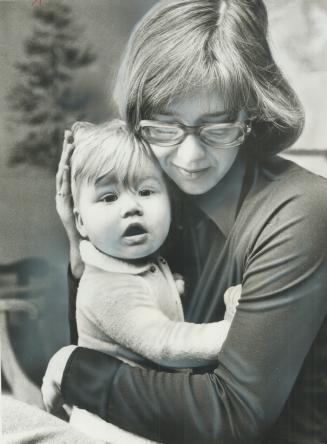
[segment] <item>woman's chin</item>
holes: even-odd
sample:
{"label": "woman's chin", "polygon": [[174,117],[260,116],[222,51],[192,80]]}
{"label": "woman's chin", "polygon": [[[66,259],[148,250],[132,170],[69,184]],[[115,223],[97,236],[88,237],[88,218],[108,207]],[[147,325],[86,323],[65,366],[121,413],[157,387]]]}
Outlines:
{"label": "woman's chin", "polygon": [[213,188],[219,182],[220,178],[213,178],[191,179],[185,179],[181,180],[181,178],[175,178],[174,181],[180,190],[187,194],[196,196],[197,195],[205,194]]}

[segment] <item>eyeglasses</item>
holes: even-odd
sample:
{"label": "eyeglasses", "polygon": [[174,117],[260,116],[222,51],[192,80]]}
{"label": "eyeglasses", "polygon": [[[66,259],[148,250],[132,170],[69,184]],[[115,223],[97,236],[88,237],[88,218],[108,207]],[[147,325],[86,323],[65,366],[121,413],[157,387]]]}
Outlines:
{"label": "eyeglasses", "polygon": [[239,121],[231,123],[226,123],[208,124],[193,126],[187,126],[180,123],[165,123],[149,120],[142,120],[139,124],[138,132],[143,139],[150,144],[153,144],[164,147],[173,147],[183,142],[187,135],[191,134],[197,136],[206,145],[218,148],[233,148],[242,144],[247,136],[251,131],[251,121],[243,122]]}

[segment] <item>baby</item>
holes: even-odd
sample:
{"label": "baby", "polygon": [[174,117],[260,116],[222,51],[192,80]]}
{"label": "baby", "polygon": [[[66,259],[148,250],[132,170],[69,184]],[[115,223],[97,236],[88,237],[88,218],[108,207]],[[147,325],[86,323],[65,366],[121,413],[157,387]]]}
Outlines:
{"label": "baby", "polygon": [[[132,365],[140,366],[149,360],[166,367],[183,368],[202,366],[215,362],[228,332],[240,294],[240,286],[228,288],[224,297],[226,308],[225,319],[221,322],[198,324],[185,322],[180,296],[183,291],[183,282],[180,277],[174,278],[166,261],[160,255],[159,251],[169,232],[171,221],[171,206],[166,183],[160,168],[148,147],[130,133],[123,122],[117,120],[101,126],[78,122],[72,126],[75,148],[71,161],[71,178],[76,226],[81,236],[80,251],[85,267],[78,289],[76,311],[79,345],[108,353]],[[147,442],[142,438],[124,431],[85,411],[74,408],[71,422],[87,433],[91,433],[92,437],[119,443]]]}

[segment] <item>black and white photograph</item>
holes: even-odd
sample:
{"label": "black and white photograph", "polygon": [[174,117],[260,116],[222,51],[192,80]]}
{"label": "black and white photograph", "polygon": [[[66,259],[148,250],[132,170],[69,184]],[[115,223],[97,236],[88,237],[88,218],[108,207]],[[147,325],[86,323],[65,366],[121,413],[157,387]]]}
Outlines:
{"label": "black and white photograph", "polygon": [[327,58],[327,0],[0,0],[0,230],[1,442],[8,444],[327,444]]}

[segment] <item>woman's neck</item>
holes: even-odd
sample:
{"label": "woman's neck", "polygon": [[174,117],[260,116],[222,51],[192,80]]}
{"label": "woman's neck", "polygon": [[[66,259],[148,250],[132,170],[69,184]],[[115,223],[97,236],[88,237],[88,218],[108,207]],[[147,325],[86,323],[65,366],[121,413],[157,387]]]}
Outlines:
{"label": "woman's neck", "polygon": [[201,195],[192,197],[192,201],[215,223],[225,236],[227,236],[231,229],[234,223],[238,207],[238,203],[240,198],[245,170],[245,162],[244,157],[240,150],[232,166],[228,172],[218,184],[206,193]]}

